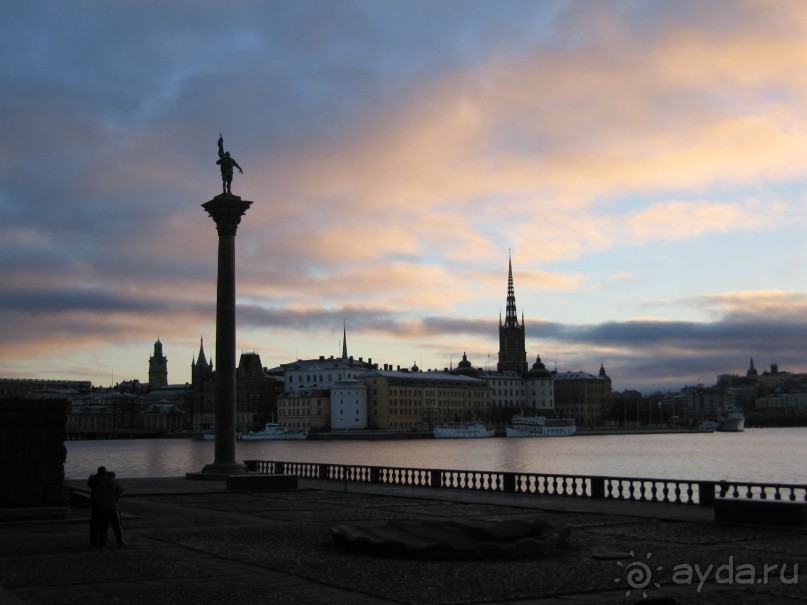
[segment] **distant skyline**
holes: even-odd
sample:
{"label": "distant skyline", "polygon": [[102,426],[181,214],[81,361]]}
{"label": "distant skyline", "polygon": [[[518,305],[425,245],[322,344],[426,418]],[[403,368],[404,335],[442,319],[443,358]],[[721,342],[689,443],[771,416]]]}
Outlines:
{"label": "distant skyline", "polygon": [[216,143],[219,135],[245,172],[234,176],[233,192],[254,203],[239,227],[236,245],[238,351],[257,352],[269,368],[297,358],[339,355],[344,324],[351,356],[396,365],[443,369],[466,355],[476,367],[496,366],[499,316],[506,304],[508,254],[512,254],[516,304],[526,324],[528,362],[539,355],[550,370],[596,372],[603,362],[616,390],[677,390],[687,384],[712,384],[721,373],[744,373],[752,357],[758,370],[807,371],[807,3],[796,1],[507,1],[239,1],[227,6],[208,1],[55,3],[35,0],[15,5],[2,20],[4,104],[0,117],[0,378],[73,378],[104,386],[131,378],[146,382],[154,340],[163,341],[170,383],[190,382],[190,366],[203,336],[209,360],[215,353],[216,230],[200,205],[221,192]]}

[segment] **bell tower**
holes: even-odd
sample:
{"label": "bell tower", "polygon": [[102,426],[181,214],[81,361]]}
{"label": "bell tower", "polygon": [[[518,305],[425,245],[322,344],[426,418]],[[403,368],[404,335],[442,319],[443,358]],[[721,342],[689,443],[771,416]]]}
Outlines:
{"label": "bell tower", "polygon": [[516,372],[521,375],[525,375],[528,370],[526,354],[525,331],[523,316],[520,324],[518,320],[514,291],[512,267],[512,261],[509,257],[509,265],[506,315],[503,323],[500,315],[499,337],[499,352],[497,370],[501,372],[508,371]]}
{"label": "bell tower", "polygon": [[162,344],[159,339],[154,344],[153,354],[149,360],[149,385],[152,389],[168,385],[167,374],[167,358],[163,355]]}

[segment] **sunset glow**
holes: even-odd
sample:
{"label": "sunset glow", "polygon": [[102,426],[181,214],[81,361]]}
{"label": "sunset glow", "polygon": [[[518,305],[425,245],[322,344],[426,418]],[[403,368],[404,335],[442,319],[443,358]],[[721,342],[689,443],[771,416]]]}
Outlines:
{"label": "sunset glow", "polygon": [[758,367],[807,372],[807,238],[807,3],[799,1],[509,1],[242,1],[227,7],[206,0],[190,2],[19,2],[0,25],[5,56],[0,175],[0,377],[81,379],[105,386],[121,380],[145,380],[154,340],[162,340],[171,383],[187,382],[201,336],[210,355],[215,349],[216,227],[200,206],[222,190],[215,156],[218,133],[246,173],[235,175],[232,192],[254,202],[237,235],[238,351],[257,351],[268,368],[299,358],[338,355],[345,325],[350,355],[396,365],[443,369],[466,354],[480,368],[497,358],[499,316],[506,298],[508,256],[512,258],[518,314],[525,317],[528,360],[539,354],[550,370],[595,372],[603,362],[616,390],[670,388],[713,381],[719,373],[744,373],[751,357]]}

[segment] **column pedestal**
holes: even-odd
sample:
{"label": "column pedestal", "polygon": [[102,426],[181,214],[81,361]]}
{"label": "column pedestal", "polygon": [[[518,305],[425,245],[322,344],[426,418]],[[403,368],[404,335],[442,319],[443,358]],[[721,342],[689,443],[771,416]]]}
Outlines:
{"label": "column pedestal", "polygon": [[230,194],[220,194],[202,206],[215,222],[219,237],[218,258],[215,372],[216,387],[215,461],[205,466],[200,473],[189,473],[185,476],[190,479],[225,479],[227,475],[247,472],[246,465],[235,461],[236,345],[235,282],[235,236],[240,220],[252,203]]}

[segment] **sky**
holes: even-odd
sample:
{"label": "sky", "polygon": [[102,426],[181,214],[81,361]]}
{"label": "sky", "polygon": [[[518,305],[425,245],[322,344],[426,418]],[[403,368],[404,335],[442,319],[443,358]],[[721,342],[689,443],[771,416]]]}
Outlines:
{"label": "sky", "polygon": [[187,383],[202,337],[208,358],[215,356],[216,226],[200,205],[222,192],[216,145],[218,136],[245,172],[234,178],[232,192],[254,203],[240,224],[236,240],[237,351],[258,353],[267,368],[298,359],[340,354],[344,328],[350,355],[396,366],[440,369],[455,366],[464,353],[477,368],[496,368],[499,317],[506,309],[508,261],[512,262],[517,311],[525,320],[529,364],[539,355],[550,370],[597,372],[603,363],[615,390],[677,390],[688,384],[713,384],[720,373],[744,374],[752,358],[757,368],[807,372],[807,28],[807,2],[687,1],[342,0],[45,2],[11,2],[0,25],[0,82],[0,377],[90,380],[98,387],[148,376],[148,359],[158,338],[168,359],[169,383]]}

